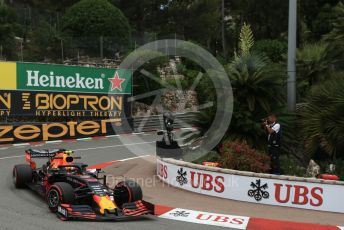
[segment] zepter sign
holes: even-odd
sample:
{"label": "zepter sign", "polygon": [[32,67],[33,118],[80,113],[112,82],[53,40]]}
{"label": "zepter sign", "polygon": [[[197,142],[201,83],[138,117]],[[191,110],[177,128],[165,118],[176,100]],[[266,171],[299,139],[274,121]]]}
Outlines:
{"label": "zepter sign", "polygon": [[[126,99],[132,95],[132,74],[130,70],[122,69],[90,68],[88,67],[42,64],[6,62],[0,62],[0,117],[16,117],[17,120],[26,116],[33,117],[85,117],[90,120],[97,118],[103,118],[107,120],[95,121],[74,121],[55,123],[35,123],[19,125],[18,123],[14,124],[5,124],[0,126],[0,144],[14,143],[32,141],[44,141],[58,139],[64,139],[129,132],[132,124],[131,114],[131,103]],[[126,125],[121,125],[124,120]]]}
{"label": "zepter sign", "polygon": [[[72,121],[64,123],[42,123],[38,124],[12,125],[9,124],[5,125],[0,125],[0,144],[17,143],[21,142],[46,141],[60,139],[65,139],[82,137],[97,136],[108,134],[108,135],[113,134],[124,132],[128,132],[129,128],[122,125],[122,118],[115,118],[113,119],[109,119],[97,121],[84,121],[80,122]],[[116,131],[113,128],[114,126],[119,127]]]}

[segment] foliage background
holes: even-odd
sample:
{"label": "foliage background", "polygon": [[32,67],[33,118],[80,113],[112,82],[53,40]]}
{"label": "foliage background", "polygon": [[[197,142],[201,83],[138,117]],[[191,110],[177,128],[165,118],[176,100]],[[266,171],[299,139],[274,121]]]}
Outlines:
{"label": "foliage background", "polygon": [[[286,112],[286,78],[288,15],[288,1],[284,0],[96,0],[5,0],[0,2],[0,59],[6,60],[63,63],[67,60],[75,60],[78,64],[81,57],[97,62],[105,58],[116,59],[118,55],[122,58],[137,47],[150,41],[167,38],[176,38],[191,41],[204,47],[216,57],[225,67],[233,86],[234,96],[234,112],[231,125],[220,144],[229,141],[239,141],[260,152],[266,151],[266,137],[260,126],[260,121],[270,113],[276,113],[283,128],[283,168],[287,174],[300,174],[311,158],[324,164],[337,162],[339,175],[344,171],[342,162],[344,157],[343,140],[344,119],[343,115],[344,17],[344,5],[342,0],[326,0],[298,1],[297,97],[297,111],[293,113]],[[183,88],[190,87],[200,71],[204,72],[198,65],[183,59],[178,66],[178,72],[187,77],[182,83]],[[214,90],[208,77],[205,74],[196,90],[201,105],[215,99]],[[162,84],[148,79],[139,72],[134,75],[136,84],[134,94],[160,89]],[[199,120],[194,122],[201,128],[199,136],[210,126],[215,110],[208,108],[200,113]],[[168,64],[169,59],[163,58],[146,64],[144,68],[155,74],[159,74],[156,67]],[[153,99],[145,99],[145,103],[149,104]],[[219,153],[219,147],[213,150]]]}

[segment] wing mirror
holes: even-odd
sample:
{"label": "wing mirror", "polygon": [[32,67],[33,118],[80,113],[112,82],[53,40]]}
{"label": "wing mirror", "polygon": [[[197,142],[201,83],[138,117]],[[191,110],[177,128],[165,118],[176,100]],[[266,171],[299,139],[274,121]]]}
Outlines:
{"label": "wing mirror", "polygon": [[70,156],[69,156],[67,157],[66,158],[66,162],[70,163],[74,161],[74,158]]}

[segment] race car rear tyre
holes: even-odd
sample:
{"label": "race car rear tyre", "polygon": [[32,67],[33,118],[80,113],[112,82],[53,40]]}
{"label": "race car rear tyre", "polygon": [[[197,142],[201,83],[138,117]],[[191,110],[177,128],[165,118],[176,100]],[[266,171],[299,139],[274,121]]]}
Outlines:
{"label": "race car rear tyre", "polygon": [[57,212],[58,208],[58,207],[61,203],[66,204],[73,204],[75,200],[74,190],[72,186],[70,184],[63,182],[57,182],[51,186],[46,195],[46,200],[50,210],[53,212]]}
{"label": "race car rear tyre", "polygon": [[31,182],[33,178],[31,166],[29,165],[21,164],[23,165],[15,165],[13,169],[13,182],[16,188],[25,188],[27,184]]}
{"label": "race car rear tyre", "polygon": [[139,184],[134,181],[130,180],[120,182],[115,186],[114,191],[114,198],[116,205],[121,209],[123,204],[128,203],[134,202],[140,200],[142,200],[142,190]]}

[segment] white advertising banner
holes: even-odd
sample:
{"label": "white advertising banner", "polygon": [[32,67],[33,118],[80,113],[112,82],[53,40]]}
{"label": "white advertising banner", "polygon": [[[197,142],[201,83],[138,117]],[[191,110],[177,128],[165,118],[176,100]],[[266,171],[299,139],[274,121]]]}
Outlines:
{"label": "white advertising banner", "polygon": [[344,186],[340,185],[335,185],[284,180],[261,178],[227,174],[202,170],[180,166],[164,162],[158,159],[157,162],[157,175],[163,181],[175,187],[206,195],[241,201],[256,203],[282,206],[307,209],[333,212],[344,213]]}
{"label": "white advertising banner", "polygon": [[227,227],[233,229],[246,229],[247,225],[249,221],[249,217],[238,216],[219,214],[204,212],[177,208],[170,211],[159,216],[161,218],[170,219],[187,222],[193,223],[210,225],[223,227]]}

